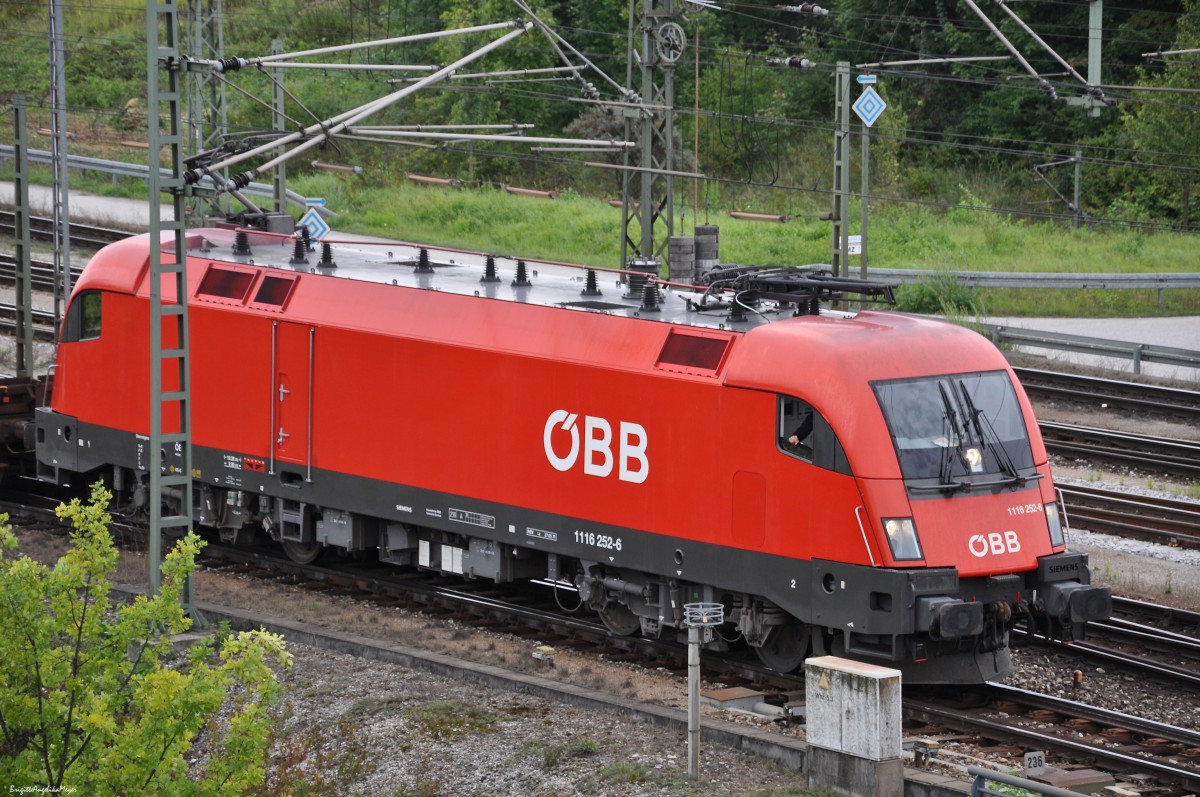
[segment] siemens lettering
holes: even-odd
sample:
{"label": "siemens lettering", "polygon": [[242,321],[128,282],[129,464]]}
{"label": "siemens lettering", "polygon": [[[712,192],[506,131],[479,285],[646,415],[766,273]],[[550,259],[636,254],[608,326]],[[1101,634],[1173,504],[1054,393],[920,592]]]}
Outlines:
{"label": "siemens lettering", "polygon": [[[611,475],[614,466],[612,425],[605,418],[584,416],[582,446],[577,414],[560,409],[551,413],[546,422],[543,436],[545,453],[550,464],[558,471],[565,472],[575,466],[580,457],[581,446],[583,451],[583,472],[588,475],[603,477]],[[642,484],[648,476],[649,466],[646,454],[647,436],[645,429],[639,424],[621,421],[619,425],[618,478],[623,481]],[[565,456],[559,456],[553,439],[556,428],[569,433],[570,447]],[[563,443],[563,435],[557,435]]]}

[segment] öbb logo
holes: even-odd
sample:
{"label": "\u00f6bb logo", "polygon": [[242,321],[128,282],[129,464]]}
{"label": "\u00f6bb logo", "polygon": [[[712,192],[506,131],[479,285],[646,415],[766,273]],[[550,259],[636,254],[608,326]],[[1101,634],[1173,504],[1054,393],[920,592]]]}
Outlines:
{"label": "\u00f6bb logo", "polygon": [[[551,413],[545,424],[543,437],[545,453],[550,464],[558,471],[565,472],[575,466],[580,457],[581,439],[578,414],[559,409]],[[611,475],[614,465],[612,425],[605,419],[586,415],[583,420],[582,451],[583,473],[603,478]],[[619,425],[618,478],[623,481],[642,484],[648,476],[649,464],[646,456],[647,436],[645,429],[639,424],[621,421]],[[556,447],[553,440],[556,428],[570,434],[570,447],[564,456],[559,456],[563,441]]]}
{"label": "\u00f6bb logo", "polygon": [[1021,549],[1020,541],[1015,531],[1010,530],[1003,533],[995,532],[973,535],[968,542],[969,551],[976,557],[982,557],[990,553],[996,555],[1006,553],[1018,553]]}

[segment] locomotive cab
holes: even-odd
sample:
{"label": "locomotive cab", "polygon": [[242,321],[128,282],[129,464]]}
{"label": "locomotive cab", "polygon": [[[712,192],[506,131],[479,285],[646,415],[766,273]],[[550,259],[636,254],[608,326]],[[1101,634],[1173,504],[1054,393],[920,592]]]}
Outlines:
{"label": "locomotive cab", "polygon": [[[969,649],[984,679],[1004,674],[1010,635],[1017,623],[1066,641],[1081,633],[1084,622],[1107,618],[1112,610],[1109,590],[1090,586],[1085,555],[1066,552],[1064,525],[1044,455],[1035,456],[1036,427],[1007,370],[989,370],[871,381],[870,385],[885,424],[899,472],[894,479],[863,479],[865,505],[878,507],[877,527],[890,568],[925,568],[927,573],[946,572],[946,589],[915,596],[911,635],[903,646],[893,637],[892,655],[906,649],[911,659],[934,671],[946,653]],[[872,641],[847,633],[847,649],[868,652]]]}

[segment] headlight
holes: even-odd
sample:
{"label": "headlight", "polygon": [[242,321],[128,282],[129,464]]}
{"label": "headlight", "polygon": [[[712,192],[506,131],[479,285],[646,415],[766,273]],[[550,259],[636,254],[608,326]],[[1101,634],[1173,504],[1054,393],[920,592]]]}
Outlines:
{"label": "headlight", "polygon": [[1064,545],[1064,535],[1057,504],[1052,503],[1045,505],[1046,514],[1051,542],[1055,547]]}
{"label": "headlight", "polygon": [[914,524],[912,518],[885,518],[882,523],[893,558],[898,561],[907,560],[919,560],[923,557]]}

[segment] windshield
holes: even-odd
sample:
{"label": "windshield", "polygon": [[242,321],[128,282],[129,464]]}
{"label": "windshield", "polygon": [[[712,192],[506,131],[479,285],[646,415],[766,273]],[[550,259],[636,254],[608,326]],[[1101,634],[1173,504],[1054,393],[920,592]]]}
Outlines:
{"label": "windshield", "polygon": [[986,475],[1015,479],[1033,467],[1032,453],[1019,403],[1007,371],[962,374],[872,383],[887,423],[904,479],[937,479],[940,485],[957,484],[971,477]]}

